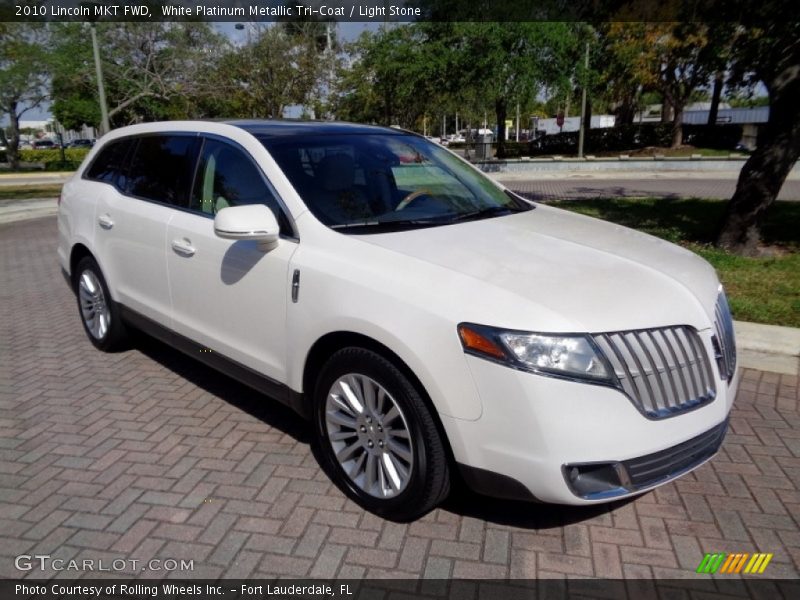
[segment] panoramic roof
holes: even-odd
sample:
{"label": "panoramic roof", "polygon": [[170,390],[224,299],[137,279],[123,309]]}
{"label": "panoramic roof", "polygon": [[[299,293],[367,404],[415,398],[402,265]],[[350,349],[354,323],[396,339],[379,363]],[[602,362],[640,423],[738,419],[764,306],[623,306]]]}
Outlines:
{"label": "panoramic roof", "polygon": [[276,137],[302,135],[364,134],[403,135],[405,131],[384,127],[343,122],[325,121],[277,120],[254,120],[229,120],[224,122],[241,128],[254,135]]}

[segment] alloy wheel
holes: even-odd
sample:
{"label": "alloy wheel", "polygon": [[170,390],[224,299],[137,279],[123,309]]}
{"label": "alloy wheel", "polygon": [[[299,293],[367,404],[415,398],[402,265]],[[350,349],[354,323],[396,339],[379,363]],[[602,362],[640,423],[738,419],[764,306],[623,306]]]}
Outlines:
{"label": "alloy wheel", "polygon": [[362,374],[352,373],[339,377],[332,385],[327,395],[325,420],[328,438],[337,461],[352,483],[366,493],[374,497],[384,499],[396,496],[406,488],[412,476],[414,457],[414,450],[407,420],[400,407],[393,397],[380,383]]}
{"label": "alloy wheel", "polygon": [[111,315],[102,287],[96,275],[90,270],[84,270],[80,275],[78,288],[81,314],[87,329],[95,339],[100,340],[104,338],[109,330]]}

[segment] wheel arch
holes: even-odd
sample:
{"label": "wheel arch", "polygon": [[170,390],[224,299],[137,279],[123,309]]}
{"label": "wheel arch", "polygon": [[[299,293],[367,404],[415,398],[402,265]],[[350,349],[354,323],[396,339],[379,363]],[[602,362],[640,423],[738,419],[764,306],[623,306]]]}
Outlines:
{"label": "wheel arch", "polygon": [[327,333],[318,339],[311,347],[306,358],[302,377],[305,415],[313,415],[313,399],[316,377],[327,360],[337,351],[349,347],[358,347],[370,350],[388,360],[405,375],[417,390],[431,412],[438,432],[443,442],[449,463],[454,466],[456,462],[450,443],[439,414],[425,387],[415,373],[399,355],[384,344],[366,335],[350,331],[336,331]]}
{"label": "wheel arch", "polygon": [[71,281],[74,281],[75,273],[78,263],[84,258],[88,256],[96,259],[87,246],[79,242],[72,246],[69,259],[70,271],[69,273]]}

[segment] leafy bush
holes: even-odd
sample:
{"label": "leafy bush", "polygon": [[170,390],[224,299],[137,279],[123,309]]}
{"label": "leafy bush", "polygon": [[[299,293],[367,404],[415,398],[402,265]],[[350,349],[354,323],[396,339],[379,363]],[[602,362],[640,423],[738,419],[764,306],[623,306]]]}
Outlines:
{"label": "leafy bush", "polygon": [[[611,128],[591,129],[587,132],[584,149],[586,153],[599,152],[612,152],[632,150],[645,147],[666,147],[670,145],[672,138],[672,126],[668,123],[621,125]],[[577,150],[578,138],[578,132],[566,132],[553,135],[548,135],[530,143],[530,155],[559,154],[575,154]]]}
{"label": "leafy bush", "polygon": [[[524,156],[530,156],[530,145],[526,142],[507,141],[504,146],[505,151],[502,156],[498,153],[496,158],[518,158]],[[496,149],[497,144],[494,144]]]}
{"label": "leafy bush", "polygon": [[735,150],[742,138],[743,130],[742,125],[716,125],[712,126],[704,125],[683,125],[684,143],[693,145],[699,147],[723,150]]}
{"label": "leafy bush", "polygon": [[[48,171],[53,169],[49,165],[53,163],[60,163],[62,160],[61,149],[21,149],[19,152],[19,158],[21,162],[32,163],[43,163]],[[88,153],[90,149],[84,148],[70,148],[64,150],[64,155],[68,163],[75,163],[79,164]]]}
{"label": "leafy bush", "polygon": [[[642,124],[623,125],[610,128],[589,130],[585,142],[585,153],[620,152],[648,147],[670,147],[672,139],[672,123],[648,123]],[[723,150],[734,150],[742,137],[742,127],[738,125],[683,125],[684,143],[699,147]],[[578,132],[566,132],[547,136],[530,143],[525,153],[510,144],[505,157],[528,155],[574,154],[577,152]]]}
{"label": "leafy bush", "polygon": [[70,161],[72,160],[63,161],[57,160],[59,161],[54,161],[45,163],[45,171],[73,171],[77,169],[80,165],[82,161]]}

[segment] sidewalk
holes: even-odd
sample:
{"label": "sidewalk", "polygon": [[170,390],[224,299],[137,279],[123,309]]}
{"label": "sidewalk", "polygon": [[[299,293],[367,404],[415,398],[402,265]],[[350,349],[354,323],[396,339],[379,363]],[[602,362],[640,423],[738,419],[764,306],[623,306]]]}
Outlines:
{"label": "sidewalk", "polygon": [[[749,368],[796,376],[800,376],[800,329],[735,321],[735,329],[737,342],[738,364],[740,368]],[[30,199],[0,203],[0,225],[8,223],[56,215],[57,209],[57,199]]]}
{"label": "sidewalk", "polygon": [[20,200],[0,201],[0,224],[10,223],[25,220],[51,216],[57,214],[57,198],[32,198],[30,199]]}
{"label": "sidewalk", "polygon": [[24,172],[6,173],[0,172],[0,187],[5,186],[11,187],[62,184],[68,180],[73,174],[73,172],[34,172]]}
{"label": "sidewalk", "polygon": [[735,321],[734,324],[737,343],[738,362],[740,367],[744,367],[796,376],[800,376],[800,329],[795,328]]}

